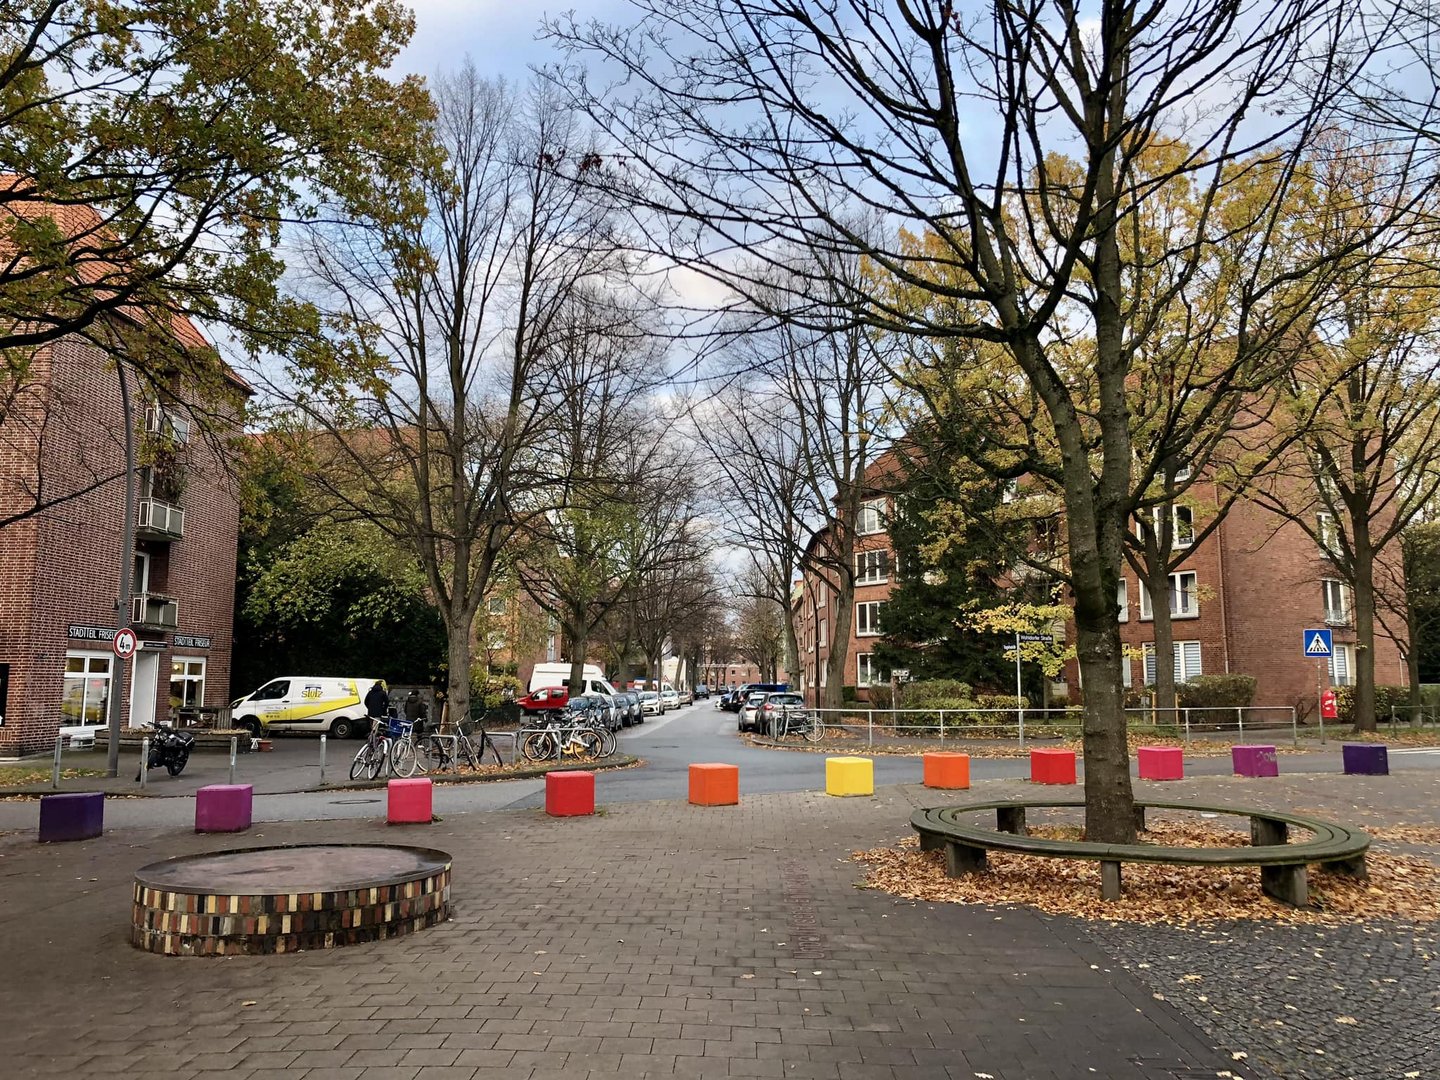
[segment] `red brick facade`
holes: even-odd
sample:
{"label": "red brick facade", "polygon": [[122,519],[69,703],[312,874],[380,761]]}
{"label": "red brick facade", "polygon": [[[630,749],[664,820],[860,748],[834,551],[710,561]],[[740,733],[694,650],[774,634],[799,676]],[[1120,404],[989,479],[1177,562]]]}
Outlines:
{"label": "red brick facade", "polygon": [[[1297,524],[1287,522],[1253,502],[1243,501],[1234,506],[1219,527],[1192,550],[1175,572],[1195,575],[1187,580],[1188,610],[1172,618],[1173,636],[1182,653],[1182,675],[1233,673],[1256,677],[1255,706],[1297,706],[1302,716],[1314,709],[1320,682],[1353,683],[1355,675],[1355,638],[1352,597],[1343,589],[1339,609],[1327,613],[1324,580],[1338,577],[1312,538]],[[833,643],[835,591],[816,575],[807,575],[794,601],[803,691],[813,701]],[[1146,683],[1145,646],[1154,643],[1153,621],[1143,615],[1139,578],[1126,567],[1126,607],[1122,610],[1121,635],[1127,650],[1127,684],[1139,689]],[[1376,630],[1375,676],[1377,684],[1402,684],[1407,681],[1403,651],[1385,627],[1404,628],[1404,618],[1393,597],[1382,598]],[[845,685],[855,686],[861,700],[866,699],[866,659],[877,638],[862,633],[856,612],[846,644]],[[1330,626],[1342,669],[1332,678],[1328,666],[1301,654],[1302,630]],[[881,583],[855,585],[855,605],[886,600],[892,587],[894,555],[890,572]],[[860,537],[859,551],[888,549],[889,539],[883,532]],[[1076,701],[1079,697],[1078,664],[1067,664],[1066,680]],[[1198,504],[1215,497],[1198,484],[1191,495]],[[1400,581],[1399,567],[1390,567],[1383,576],[1389,581]]]}
{"label": "red brick facade", "polygon": [[[41,352],[27,380],[37,391],[25,416],[8,418],[0,442],[0,518],[32,506],[37,480],[51,494],[94,488],[0,530],[0,664],[9,665],[9,685],[0,728],[0,757],[46,750],[63,724],[103,721],[102,680],[66,679],[66,668],[93,662],[113,673],[119,662],[110,657],[122,560],[124,489],[123,413],[115,361],[80,339],[68,338]],[[175,607],[158,600],[144,609],[161,628],[136,630],[141,641],[153,644],[125,663],[122,716],[129,725],[136,669],[154,680],[153,693],[142,692],[136,713],[166,719],[172,715],[172,675],[177,661],[186,675],[173,689],[190,695],[192,705],[224,706],[228,693],[239,506],[218,450],[210,440],[193,434],[177,454],[185,478],[182,492],[164,503],[184,511],[182,538],[136,537],[148,581],[133,581],[132,592],[174,599]],[[145,430],[147,396],[130,376],[131,404],[137,430]],[[173,415],[186,420],[185,406],[172,405]],[[163,518],[172,529],[178,518]]]}

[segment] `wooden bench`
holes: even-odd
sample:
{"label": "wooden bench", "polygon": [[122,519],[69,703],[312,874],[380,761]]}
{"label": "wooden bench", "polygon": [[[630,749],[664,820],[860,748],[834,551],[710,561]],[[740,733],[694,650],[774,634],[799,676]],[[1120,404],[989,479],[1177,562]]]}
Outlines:
{"label": "wooden bench", "polygon": [[[1128,862],[1222,866],[1259,865],[1263,892],[1279,901],[1299,908],[1308,904],[1307,866],[1313,863],[1350,876],[1363,877],[1370,837],[1361,830],[1298,815],[1258,809],[1148,801],[1135,803],[1137,830],[1143,830],[1145,809],[1180,810],[1250,818],[1251,846],[1231,848],[1195,848],[1057,840],[1027,835],[1026,809],[1081,808],[1084,800],[1032,799],[974,803],[915,811],[911,820],[923,850],[945,849],[947,874],[952,877],[984,871],[989,849],[1046,857],[1084,859],[1100,862],[1103,899],[1112,900],[1121,897],[1121,864]],[[960,816],[992,810],[996,813],[996,830],[964,822]],[[1291,826],[1311,833],[1310,838],[1294,843],[1288,842]]]}

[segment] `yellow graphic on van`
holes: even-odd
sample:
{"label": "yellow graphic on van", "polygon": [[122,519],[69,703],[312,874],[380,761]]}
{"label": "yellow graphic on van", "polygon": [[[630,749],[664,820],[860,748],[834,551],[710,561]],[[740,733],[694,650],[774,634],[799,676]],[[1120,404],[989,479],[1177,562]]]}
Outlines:
{"label": "yellow graphic on van", "polygon": [[266,718],[267,723],[301,722],[323,713],[356,707],[360,705],[359,697],[337,699],[311,704],[299,705],[277,710],[269,714]]}

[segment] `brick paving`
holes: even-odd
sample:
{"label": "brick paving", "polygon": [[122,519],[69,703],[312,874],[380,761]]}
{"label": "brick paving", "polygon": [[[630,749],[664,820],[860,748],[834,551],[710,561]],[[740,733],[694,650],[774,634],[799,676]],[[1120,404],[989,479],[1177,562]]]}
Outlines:
{"label": "brick paving", "polygon": [[[915,904],[854,887],[860,873],[849,852],[902,836],[911,806],[944,799],[919,787],[897,787],[869,799],[831,799],[812,793],[749,796],[736,808],[693,808],[679,802],[614,804],[593,818],[553,820],[536,811],[501,811],[400,830],[369,821],[266,824],[237,839],[172,830],[117,830],[96,841],[41,847],[23,833],[0,837],[0,920],[6,971],[0,986],[0,1076],[90,1075],[229,1080],[459,1080],[674,1076],[926,1080],[1065,1080],[1092,1076],[1147,1080],[1267,1076],[1231,1059],[1244,1032],[1191,1022],[1193,1001],[1157,1001],[1148,969],[1123,969],[1171,942],[1118,929],[1099,937],[1083,924],[1017,909]],[[141,953],[127,944],[130,879],[135,868],[168,855],[284,841],[422,842],[454,853],[453,921],[401,940],[293,956],[177,959]],[[1158,787],[1166,796],[1254,803],[1272,799],[1335,813],[1338,803],[1399,821],[1433,821],[1436,794],[1424,779],[1292,778],[1271,782],[1208,780]],[[1033,787],[987,782],[986,797]]]}

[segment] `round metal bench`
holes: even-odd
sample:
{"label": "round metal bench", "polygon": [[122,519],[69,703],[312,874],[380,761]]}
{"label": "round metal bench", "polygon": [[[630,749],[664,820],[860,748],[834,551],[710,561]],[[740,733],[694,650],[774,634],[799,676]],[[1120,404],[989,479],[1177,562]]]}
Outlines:
{"label": "round metal bench", "polygon": [[[1129,862],[1223,866],[1259,865],[1263,892],[1279,901],[1296,907],[1308,905],[1307,866],[1317,863],[1334,872],[1363,878],[1370,837],[1361,830],[1300,815],[1260,809],[1155,801],[1135,802],[1137,830],[1143,830],[1146,809],[1180,810],[1250,818],[1251,846],[1227,848],[1196,848],[1143,844],[1119,844],[1051,839],[1027,835],[1026,809],[1083,808],[1083,800],[1032,799],[980,802],[917,810],[910,818],[923,850],[945,849],[947,875],[954,877],[986,870],[986,851],[995,850],[1045,857],[1084,859],[1101,863],[1101,896],[1109,901],[1121,897],[1121,864]],[[991,810],[996,812],[995,830],[960,820],[961,816]],[[1291,844],[1289,837],[1291,827],[1309,832],[1309,838]]]}

